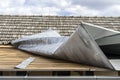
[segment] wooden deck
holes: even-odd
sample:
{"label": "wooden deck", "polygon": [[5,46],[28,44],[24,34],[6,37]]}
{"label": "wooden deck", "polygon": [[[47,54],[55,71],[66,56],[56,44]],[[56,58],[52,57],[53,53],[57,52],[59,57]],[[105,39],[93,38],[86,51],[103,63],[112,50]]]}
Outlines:
{"label": "wooden deck", "polygon": [[[0,71],[109,71],[109,70],[101,68],[94,67],[80,64],[76,63],[74,63],[62,60],[52,59],[36,55],[34,55],[34,54],[22,51],[19,50],[9,45],[1,45],[0,48]],[[25,68],[27,69],[15,69],[14,67],[20,63],[24,60],[28,58],[29,57],[35,57],[35,60],[29,65],[27,65],[29,66]]]}

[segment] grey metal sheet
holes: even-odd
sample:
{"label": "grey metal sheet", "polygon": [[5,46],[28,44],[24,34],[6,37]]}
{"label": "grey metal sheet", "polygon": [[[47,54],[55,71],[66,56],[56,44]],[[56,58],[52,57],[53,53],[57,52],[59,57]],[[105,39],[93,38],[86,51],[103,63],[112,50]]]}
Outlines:
{"label": "grey metal sheet", "polygon": [[111,64],[112,64],[115,69],[116,70],[120,71],[120,59],[113,59],[109,60]]}
{"label": "grey metal sheet", "polygon": [[46,56],[53,57],[52,54],[53,56],[53,54],[56,50],[64,41],[68,39],[68,37],[62,37],[56,32],[52,30],[48,30],[48,31],[41,33],[36,34],[31,36],[23,37],[19,39],[12,41],[12,44],[18,48],[29,52],[37,54]]}
{"label": "grey metal sheet", "polygon": [[[11,43],[19,49],[27,51],[32,53],[41,55],[50,57],[62,59],[67,60],[74,62],[86,64],[95,66],[108,68],[110,69],[114,69],[113,67],[108,60],[96,43],[85,27],[82,25],[80,25],[76,31],[69,37],[63,36],[59,36],[58,33],[51,30],[47,32],[43,32],[45,33],[45,37],[43,33],[39,33],[40,34],[36,36],[32,35],[32,37],[30,36],[21,38],[11,42]],[[48,35],[51,34],[53,35]],[[40,35],[42,34],[42,36]],[[47,37],[46,35],[47,33]]]}
{"label": "grey metal sheet", "polygon": [[100,26],[95,25],[83,22],[82,23],[82,24],[88,32],[95,40],[97,44],[98,44],[105,54],[113,54],[117,55],[115,54],[120,55],[120,32],[118,31],[113,30],[105,28],[104,28]]}
{"label": "grey metal sheet", "polygon": [[119,34],[115,34],[107,37],[104,37],[100,39],[96,40],[96,42],[97,42],[99,46],[112,45],[116,44],[120,44],[120,33],[117,33]]}
{"label": "grey metal sheet", "polygon": [[117,31],[110,29],[106,28],[96,25],[91,24],[89,23],[81,22],[81,23],[86,29],[89,33],[90,35],[91,33],[91,35],[96,41],[105,37],[117,34],[119,33],[120,35],[120,32],[118,31]]}
{"label": "grey metal sheet", "polygon": [[[112,35],[98,39],[96,41],[97,43],[105,54],[111,54],[118,55],[119,57],[120,54],[120,33],[118,33],[113,35]],[[120,58],[119,58],[119,59],[120,59]]]}
{"label": "grey metal sheet", "polygon": [[120,80],[120,77],[116,76],[2,76],[1,75],[0,80]]}
{"label": "grey metal sheet", "polygon": [[95,66],[104,67],[108,68],[113,69],[112,65],[109,62],[106,57],[100,49],[92,37],[88,33],[85,29],[84,26],[79,26],[78,28],[70,37],[65,43],[61,45],[55,53],[54,55],[63,59],[68,60],[75,62],[86,64],[92,65]]}
{"label": "grey metal sheet", "polygon": [[20,69],[24,69],[33,61],[34,61],[35,58],[31,57],[28,58],[16,66],[14,67]]}

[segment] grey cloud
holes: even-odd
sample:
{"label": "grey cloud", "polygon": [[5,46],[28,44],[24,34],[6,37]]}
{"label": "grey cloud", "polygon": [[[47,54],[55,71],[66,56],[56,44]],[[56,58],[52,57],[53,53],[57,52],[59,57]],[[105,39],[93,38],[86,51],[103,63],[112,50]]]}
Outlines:
{"label": "grey cloud", "polygon": [[120,0],[71,0],[72,4],[76,5],[80,5],[88,7],[94,9],[101,9],[99,10],[104,9],[113,5],[120,5]]}
{"label": "grey cloud", "polygon": [[18,15],[16,14],[23,15],[33,15],[31,14],[35,15],[37,14],[38,15],[64,15],[81,16],[120,16],[120,0],[5,0],[0,2],[0,14],[6,14],[15,15],[13,14]]}

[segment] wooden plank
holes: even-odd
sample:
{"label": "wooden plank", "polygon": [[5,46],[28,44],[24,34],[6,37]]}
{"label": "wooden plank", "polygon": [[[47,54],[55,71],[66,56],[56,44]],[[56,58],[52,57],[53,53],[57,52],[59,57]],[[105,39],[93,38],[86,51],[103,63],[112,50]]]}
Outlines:
{"label": "wooden plank", "polygon": [[28,76],[52,76],[52,71],[29,71],[27,72]]}
{"label": "wooden plank", "polygon": [[71,76],[83,76],[84,74],[84,72],[80,71],[71,71]]}
{"label": "wooden plank", "polygon": [[96,76],[119,76],[119,73],[116,71],[95,71],[94,74]]}
{"label": "wooden plank", "polygon": [[93,66],[92,67],[91,66],[89,71],[112,71],[112,70],[105,68],[101,68]]}
{"label": "wooden plank", "polygon": [[14,71],[3,71],[2,74],[2,76],[16,76],[16,72]]}
{"label": "wooden plank", "polygon": [[0,45],[0,48],[16,48],[10,45]]}
{"label": "wooden plank", "polygon": [[[90,70],[96,71],[100,71],[98,70],[103,71],[107,69],[93,67],[91,66],[84,65],[76,63],[74,63],[67,61],[55,59],[48,58],[46,57],[40,56],[30,53],[19,50],[11,46],[12,47],[6,46],[8,47],[2,46],[1,47],[3,48],[0,48],[0,69],[1,71],[6,70],[11,71],[11,70],[15,71],[13,70],[19,71],[23,70],[24,71],[29,71],[27,70],[32,71],[92,71]],[[35,60],[25,69],[15,69],[13,68],[24,60],[28,58],[29,57],[35,57]]]}

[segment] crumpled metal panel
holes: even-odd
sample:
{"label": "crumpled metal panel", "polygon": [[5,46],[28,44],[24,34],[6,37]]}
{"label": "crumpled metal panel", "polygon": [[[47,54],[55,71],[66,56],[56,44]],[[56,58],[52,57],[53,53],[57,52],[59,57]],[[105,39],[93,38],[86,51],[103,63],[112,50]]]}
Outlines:
{"label": "crumpled metal panel", "polygon": [[23,50],[37,54],[51,57],[54,57],[52,56],[61,44],[63,44],[63,42],[64,42],[69,38],[67,37],[61,36],[56,32],[52,30],[48,30],[48,31],[41,33],[36,34],[31,36],[27,36],[13,41],[12,40],[12,44],[18,48]]}
{"label": "crumpled metal panel", "polygon": [[[81,25],[84,26],[89,33],[94,39],[95,40],[97,41],[103,38],[105,38],[115,35],[120,34],[120,32],[118,31],[117,31],[110,29],[106,28],[96,25],[95,25],[88,23],[82,22]],[[103,45],[104,45],[104,44],[103,43]]]}
{"label": "crumpled metal panel", "polygon": [[113,30],[109,29],[99,26],[87,23],[83,22],[82,23],[82,24],[86,29],[89,33],[95,40],[102,50],[106,55],[118,55],[119,57],[120,53],[120,32],[118,31]]}
{"label": "crumpled metal panel", "polygon": [[30,52],[36,54],[49,57],[61,59],[68,60],[74,62],[85,64],[101,67],[112,69],[114,69],[113,67],[108,60],[96,43],[92,37],[88,32],[84,26],[82,25],[80,25],[76,31],[69,37],[65,36],[61,36],[56,32],[51,30],[46,32],[37,34],[30,36],[25,37],[12,41],[12,44],[18,48],[19,49]]}
{"label": "crumpled metal panel", "polygon": [[98,46],[94,40],[87,32],[83,26],[79,26],[78,28],[69,38],[64,44],[60,46],[54,55],[63,59],[68,60],[75,62],[86,64],[87,64],[95,66],[104,67],[108,68],[113,69],[112,65],[111,65],[106,57]]}

